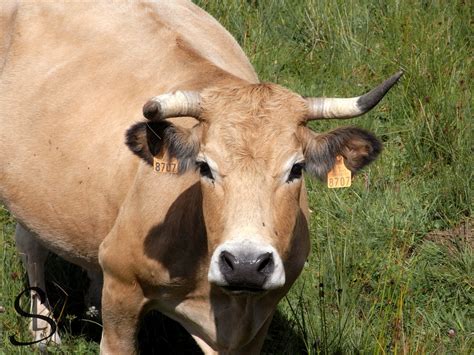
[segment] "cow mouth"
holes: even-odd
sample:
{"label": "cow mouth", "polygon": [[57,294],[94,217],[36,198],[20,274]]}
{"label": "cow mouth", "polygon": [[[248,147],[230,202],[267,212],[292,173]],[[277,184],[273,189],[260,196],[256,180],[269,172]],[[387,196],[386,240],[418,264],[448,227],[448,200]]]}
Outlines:
{"label": "cow mouth", "polygon": [[257,294],[265,292],[266,290],[262,288],[258,287],[244,286],[239,285],[236,285],[232,286],[221,286],[224,290],[234,295],[249,294]]}

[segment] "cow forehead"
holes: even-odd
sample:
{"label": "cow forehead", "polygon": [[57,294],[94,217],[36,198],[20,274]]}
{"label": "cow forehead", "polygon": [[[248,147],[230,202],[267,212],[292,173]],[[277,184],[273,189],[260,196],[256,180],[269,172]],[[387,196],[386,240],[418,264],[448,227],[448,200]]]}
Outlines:
{"label": "cow forehead", "polygon": [[256,123],[269,119],[270,124],[271,122],[281,125],[292,125],[297,122],[301,122],[302,117],[306,114],[308,108],[305,100],[300,96],[281,86],[271,83],[261,83],[257,84],[250,84],[238,86],[213,88],[205,90],[202,94],[202,100],[203,118],[213,123],[219,123],[222,121],[231,121],[237,123],[248,122],[249,123]]}
{"label": "cow forehead", "polygon": [[203,132],[202,143],[203,151],[211,153],[222,160],[230,161],[234,164],[241,162],[273,163],[295,153],[299,146],[296,136],[296,131],[307,111],[306,102],[299,96],[286,89],[274,84],[254,84],[238,87],[210,90],[204,93],[202,105],[205,128]]}

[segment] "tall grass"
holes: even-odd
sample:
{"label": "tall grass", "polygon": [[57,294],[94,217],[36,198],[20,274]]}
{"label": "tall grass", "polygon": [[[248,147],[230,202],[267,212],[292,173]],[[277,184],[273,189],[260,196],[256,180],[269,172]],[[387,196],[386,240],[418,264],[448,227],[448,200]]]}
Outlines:
{"label": "tall grass", "polygon": [[[472,7],[468,1],[362,0],[307,1],[289,0],[206,1],[198,0],[198,4],[217,18],[238,39],[263,81],[276,82],[304,95],[319,96],[354,96],[362,93],[401,68],[406,72],[403,79],[373,112],[349,122],[373,131],[382,138],[385,147],[380,159],[359,175],[350,189],[330,190],[318,182],[306,180],[312,210],[311,223],[312,252],[302,275],[288,296],[281,302],[264,348],[264,354],[325,353],[472,353],[474,346],[474,263],[472,232],[436,234],[436,238],[429,237],[432,230],[450,230],[460,223],[471,220],[472,192],[472,55]],[[25,283],[12,240],[12,223],[6,211],[2,211],[1,247],[3,255],[1,302],[8,308]],[[97,351],[97,343],[70,335],[66,328],[65,345],[53,352],[84,353]],[[27,329],[25,321],[9,313],[1,315],[4,342],[13,329]],[[336,127],[342,122],[313,122],[312,129],[323,131]],[[19,350],[4,345],[4,352],[11,353]]]}

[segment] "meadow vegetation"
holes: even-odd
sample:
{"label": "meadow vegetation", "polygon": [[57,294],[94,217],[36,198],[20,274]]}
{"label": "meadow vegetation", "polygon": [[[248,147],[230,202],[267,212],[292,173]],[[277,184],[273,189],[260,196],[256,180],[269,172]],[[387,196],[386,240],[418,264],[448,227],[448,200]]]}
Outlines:
{"label": "meadow vegetation", "polygon": [[[196,2],[214,16],[234,35],[249,57],[262,81],[276,82],[306,96],[355,96],[363,93],[401,68],[406,72],[401,81],[370,114],[348,121],[321,121],[310,124],[315,131],[324,131],[346,124],[352,124],[374,131],[384,141],[384,150],[379,159],[356,178],[350,188],[331,190],[318,181],[306,180],[312,213],[311,222],[312,252],[301,277],[280,305],[263,350],[267,354],[433,353],[466,354],[474,352],[474,243],[472,233],[472,83],[473,77],[472,54],[473,30],[472,8],[469,1],[361,0],[328,1],[272,0],[222,1],[200,0]],[[80,301],[87,282],[82,272],[53,258],[49,264],[48,278],[60,312],[65,297],[55,283],[61,286],[68,295],[68,305],[62,315],[62,347],[48,349],[50,353],[79,354],[98,352],[97,336],[101,327],[86,317]],[[3,353],[31,353],[33,348],[16,348],[8,345],[8,336],[14,334],[23,339],[27,338],[27,321],[12,311],[13,299],[25,287],[26,277],[13,243],[14,221],[3,208],[0,212],[0,246],[2,259],[0,299],[6,310],[0,317]],[[155,316],[141,333],[142,342],[149,344],[161,340],[160,347],[143,353],[191,352],[168,336],[180,332],[177,326]]]}

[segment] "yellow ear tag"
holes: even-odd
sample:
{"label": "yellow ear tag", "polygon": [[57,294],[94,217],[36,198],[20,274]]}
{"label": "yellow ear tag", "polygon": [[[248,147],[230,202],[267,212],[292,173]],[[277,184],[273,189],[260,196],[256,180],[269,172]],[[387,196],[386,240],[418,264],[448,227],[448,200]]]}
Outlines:
{"label": "yellow ear tag", "polygon": [[344,158],[341,156],[337,156],[335,164],[333,168],[328,172],[327,179],[327,184],[328,188],[342,188],[351,186],[351,171],[345,166],[344,162]]}
{"label": "yellow ear tag", "polygon": [[153,159],[153,168],[155,172],[160,173],[166,173],[177,174],[178,172],[178,160],[175,158],[171,158],[166,154],[164,154],[160,156],[155,156]]}

